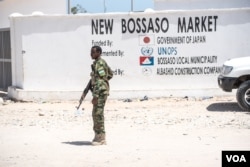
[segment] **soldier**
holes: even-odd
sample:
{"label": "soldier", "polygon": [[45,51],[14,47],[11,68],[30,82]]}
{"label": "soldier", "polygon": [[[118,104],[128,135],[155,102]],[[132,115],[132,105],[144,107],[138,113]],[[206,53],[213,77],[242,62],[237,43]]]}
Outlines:
{"label": "soldier", "polygon": [[104,119],[104,108],[107,98],[109,94],[109,80],[113,77],[113,73],[112,71],[104,59],[101,58],[102,50],[103,49],[99,46],[93,46],[91,49],[91,56],[94,61],[92,65],[91,64],[92,69],[91,76],[91,82],[93,87],[93,91],[92,93],[93,97],[92,101],[93,107],[92,113],[93,121],[93,129],[95,133],[95,136],[92,142],[92,145],[101,145],[106,144],[105,132]]}

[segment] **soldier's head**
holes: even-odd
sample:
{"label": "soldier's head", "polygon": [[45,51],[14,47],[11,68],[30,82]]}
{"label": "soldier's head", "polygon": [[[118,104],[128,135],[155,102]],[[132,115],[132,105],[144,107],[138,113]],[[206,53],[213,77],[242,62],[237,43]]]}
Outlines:
{"label": "soldier's head", "polygon": [[96,59],[100,57],[102,53],[102,48],[99,46],[93,46],[91,49],[91,55],[92,59]]}

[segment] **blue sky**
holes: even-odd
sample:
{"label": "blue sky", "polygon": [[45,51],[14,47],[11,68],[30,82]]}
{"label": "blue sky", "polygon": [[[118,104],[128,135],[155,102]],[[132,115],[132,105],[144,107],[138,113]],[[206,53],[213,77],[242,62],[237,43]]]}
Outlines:
{"label": "blue sky", "polygon": [[81,5],[84,9],[86,9],[88,13],[103,13],[104,11],[104,1],[106,5],[106,12],[127,12],[131,11],[131,1],[133,1],[133,11],[143,11],[148,8],[154,8],[154,5],[153,0],[71,0],[71,7],[76,6],[77,4]]}

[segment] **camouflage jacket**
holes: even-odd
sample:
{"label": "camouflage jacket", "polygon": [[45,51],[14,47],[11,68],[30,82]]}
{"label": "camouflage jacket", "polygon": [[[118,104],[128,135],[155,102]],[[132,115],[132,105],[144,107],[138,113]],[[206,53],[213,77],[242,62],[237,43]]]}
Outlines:
{"label": "camouflage jacket", "polygon": [[113,73],[112,71],[104,59],[100,58],[96,59],[91,66],[92,67],[91,78],[93,88],[93,92],[92,93],[93,97],[99,97],[99,95],[109,95],[109,80],[113,77]]}

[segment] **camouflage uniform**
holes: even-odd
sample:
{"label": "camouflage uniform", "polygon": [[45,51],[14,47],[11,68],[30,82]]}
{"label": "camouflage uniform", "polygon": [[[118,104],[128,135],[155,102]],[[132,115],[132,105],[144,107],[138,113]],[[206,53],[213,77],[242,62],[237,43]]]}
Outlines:
{"label": "camouflage uniform", "polygon": [[109,67],[105,61],[101,58],[100,57],[94,61],[92,65],[91,80],[92,78],[93,91],[92,93],[93,97],[97,97],[97,104],[95,105],[93,105],[92,115],[93,119],[93,125],[94,123],[93,129],[96,135],[97,134],[105,134],[104,119],[104,108],[107,98],[107,97],[109,94],[109,85],[108,80],[110,79],[110,75],[112,75],[112,73]]}

